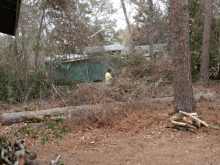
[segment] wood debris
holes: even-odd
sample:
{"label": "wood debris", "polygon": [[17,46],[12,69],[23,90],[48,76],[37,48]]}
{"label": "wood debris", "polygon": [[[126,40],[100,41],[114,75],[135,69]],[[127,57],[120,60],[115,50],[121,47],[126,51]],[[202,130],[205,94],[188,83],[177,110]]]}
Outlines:
{"label": "wood debris", "polygon": [[178,126],[188,128],[189,130],[194,129],[192,130],[197,131],[197,129],[201,127],[201,125],[204,125],[206,127],[212,128],[212,126],[210,126],[205,122],[199,119],[199,115],[198,117],[197,113],[189,113],[181,111],[178,111],[180,112],[176,114],[172,117],[170,119],[173,126]]}

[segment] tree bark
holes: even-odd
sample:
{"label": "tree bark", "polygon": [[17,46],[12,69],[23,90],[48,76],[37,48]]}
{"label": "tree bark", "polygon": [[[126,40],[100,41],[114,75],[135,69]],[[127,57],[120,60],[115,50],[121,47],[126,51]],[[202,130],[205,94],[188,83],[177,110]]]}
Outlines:
{"label": "tree bark", "polygon": [[200,69],[201,73],[200,81],[202,85],[206,86],[207,84],[208,86],[209,76],[209,67],[210,55],[210,51],[211,33],[212,26],[213,10],[213,4],[214,0],[205,0],[205,19],[204,24],[203,41],[202,50],[201,65]]}
{"label": "tree bark", "polygon": [[190,112],[195,112],[195,104],[194,99],[191,79],[190,58],[189,35],[189,25],[188,4],[188,0],[170,0],[170,11],[171,33],[171,42],[172,54],[173,58],[172,60],[174,67],[173,66],[174,82],[174,109],[175,113],[178,113],[181,109],[181,111]]}
{"label": "tree bark", "polygon": [[131,26],[129,20],[127,16],[126,8],[125,7],[124,0],[121,0],[121,2],[122,6],[126,21],[129,33],[130,39],[130,44],[129,45],[130,51],[133,51],[134,47],[132,35],[132,31]]}
{"label": "tree bark", "polygon": [[156,59],[153,55],[153,46],[154,42],[153,37],[154,39],[153,34],[154,36],[153,32],[154,34],[153,27],[153,0],[149,0],[150,8],[150,13],[149,28],[149,40],[150,54],[150,60],[152,64],[155,64],[156,60]]}

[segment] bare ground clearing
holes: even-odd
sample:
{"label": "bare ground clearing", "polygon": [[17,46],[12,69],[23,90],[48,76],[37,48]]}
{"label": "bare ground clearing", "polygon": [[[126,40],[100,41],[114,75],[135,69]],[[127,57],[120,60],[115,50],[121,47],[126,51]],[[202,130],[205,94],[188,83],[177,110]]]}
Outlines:
{"label": "bare ground clearing", "polygon": [[[35,151],[37,154],[37,160],[43,165],[49,164],[50,160],[54,160],[60,154],[62,159],[68,157],[65,161],[67,165],[93,165],[97,164],[124,165],[124,164],[139,165],[153,164],[158,165],[190,164],[201,165],[216,165],[220,164],[220,147],[219,130],[210,129],[205,127],[200,128],[196,134],[186,131],[178,131],[166,127],[170,125],[170,118],[173,114],[173,107],[172,103],[162,102],[158,103],[147,101],[144,103],[137,100],[129,99],[133,97],[128,97],[128,100],[122,100],[128,104],[116,106],[112,108],[96,104],[96,109],[92,111],[84,117],[74,118],[64,124],[70,128],[70,132],[64,133],[62,140],[55,139],[54,135],[50,135],[50,141],[43,146],[41,142],[42,137],[40,135],[33,139],[26,134],[23,134],[19,131],[26,123],[13,124],[9,126],[1,126],[1,136],[6,136],[12,140],[18,138],[13,135],[18,132],[19,137],[23,138],[28,151]],[[196,104],[198,116],[209,124],[220,127],[220,114],[219,83],[214,83],[208,88],[203,88],[197,85],[194,86],[194,93],[205,92],[210,92],[217,96],[213,99],[200,98]],[[158,87],[154,96],[158,97],[167,93],[172,92],[172,86],[165,87],[164,85]],[[45,109],[52,107],[56,104],[57,107],[62,104],[62,100],[49,103],[41,103]],[[10,111],[22,111],[22,107],[11,107]],[[39,125],[39,123],[30,125],[33,127]],[[34,105],[31,101],[28,106]]]}

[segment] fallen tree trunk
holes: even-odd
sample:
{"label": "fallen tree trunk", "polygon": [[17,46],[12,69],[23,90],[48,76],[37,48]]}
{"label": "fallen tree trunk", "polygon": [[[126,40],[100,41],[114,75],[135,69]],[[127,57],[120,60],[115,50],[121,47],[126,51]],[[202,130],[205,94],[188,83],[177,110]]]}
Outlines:
{"label": "fallen tree trunk", "polygon": [[[56,120],[56,117],[54,116],[67,115],[71,114],[72,118],[73,116],[77,116],[84,115],[84,113],[88,113],[88,111],[98,106],[96,105],[83,105],[81,106],[73,106],[61,108],[48,109],[44,110],[34,111],[26,111],[13,113],[9,113],[1,114],[0,117],[0,124],[5,125],[9,125],[13,123],[15,123],[24,122],[28,120],[32,120],[36,119],[39,120],[43,120],[43,116],[48,115],[52,115],[51,120]],[[125,104],[126,103],[120,102],[113,102],[106,105],[111,109],[113,109],[117,106]],[[102,105],[106,106],[105,104]]]}
{"label": "fallen tree trunk", "polygon": [[36,116],[36,118],[39,118],[39,116],[50,115],[54,116],[58,116],[63,114],[64,115],[75,113],[79,113],[85,111],[86,111],[92,107],[91,105],[84,105],[82,106],[74,106],[62,108],[57,108],[44,110],[36,111],[28,111],[12,113],[6,113],[1,115],[0,118],[0,123],[2,123],[4,125],[8,125],[13,123],[17,123],[26,121],[29,118],[26,116]]}

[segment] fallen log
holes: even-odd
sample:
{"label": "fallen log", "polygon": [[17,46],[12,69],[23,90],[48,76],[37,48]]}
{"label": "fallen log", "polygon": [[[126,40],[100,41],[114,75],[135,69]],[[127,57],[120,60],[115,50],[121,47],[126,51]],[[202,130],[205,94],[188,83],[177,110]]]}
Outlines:
{"label": "fallen log", "polygon": [[195,117],[189,113],[181,111],[179,111],[179,113],[190,117],[190,118],[196,120],[194,121],[198,122],[198,125],[200,123],[207,127],[209,127],[209,125],[203,121]]}
{"label": "fallen log", "polygon": [[91,105],[85,105],[81,106],[75,106],[60,108],[49,109],[45,110],[33,111],[28,111],[12,113],[6,113],[1,115],[0,118],[0,123],[2,123],[4,125],[10,125],[8,124],[23,122],[29,119],[33,119],[34,117],[35,116],[40,118],[42,118],[38,116],[50,115],[54,116],[58,116],[63,114],[64,115],[75,113],[80,113],[84,111],[86,111],[92,107]]}
{"label": "fallen log", "polygon": [[[9,125],[13,123],[25,122],[27,120],[32,120],[35,118],[40,119],[40,120],[44,118],[42,117],[46,115],[50,115],[52,116],[51,118],[52,120],[56,120],[56,116],[65,115],[63,116],[71,114],[71,116],[82,115],[85,113],[88,113],[89,110],[93,109],[94,106],[96,107],[97,105],[83,105],[81,106],[73,106],[61,108],[48,109],[44,110],[34,111],[27,111],[12,113],[5,113],[0,115],[0,124],[5,125]],[[115,107],[119,105],[123,105],[125,103],[117,102],[112,102],[114,103],[109,103],[108,106],[110,109],[114,109]]]}
{"label": "fallen log", "polygon": [[182,120],[183,118],[183,116],[180,116],[176,115],[172,117],[169,119],[174,121],[178,120]]}

